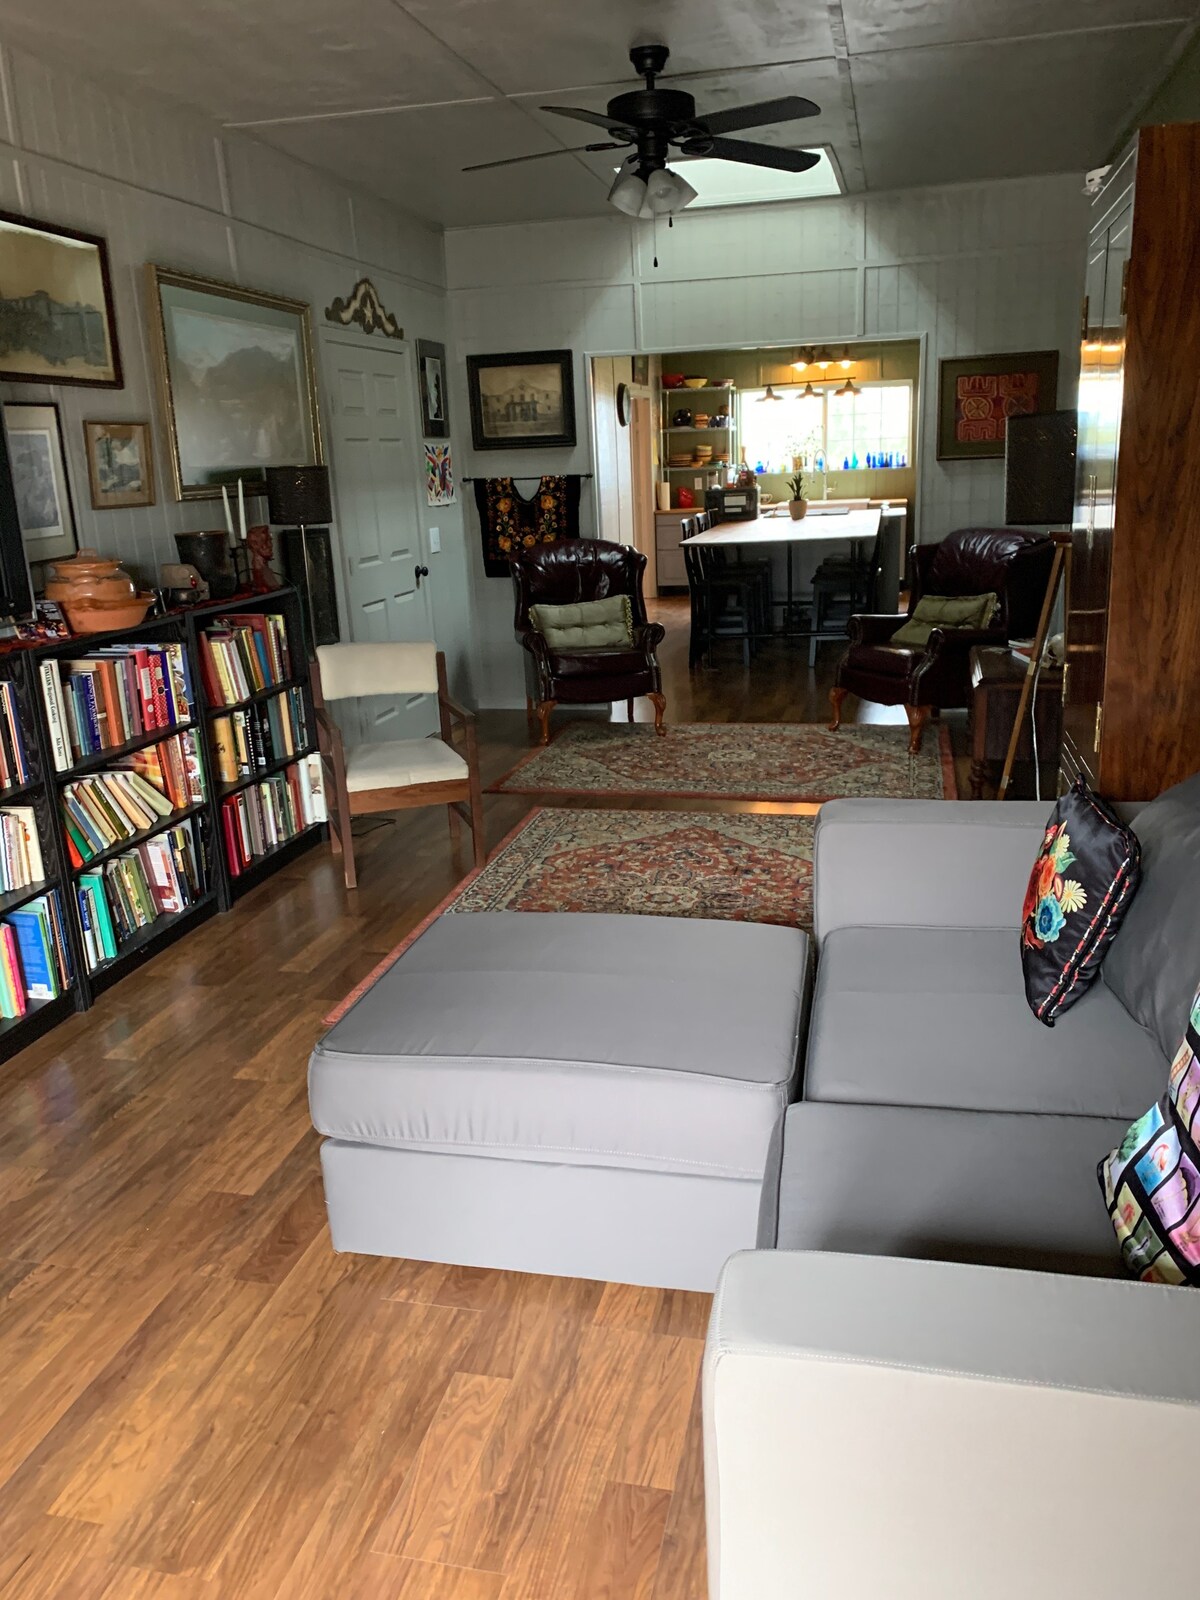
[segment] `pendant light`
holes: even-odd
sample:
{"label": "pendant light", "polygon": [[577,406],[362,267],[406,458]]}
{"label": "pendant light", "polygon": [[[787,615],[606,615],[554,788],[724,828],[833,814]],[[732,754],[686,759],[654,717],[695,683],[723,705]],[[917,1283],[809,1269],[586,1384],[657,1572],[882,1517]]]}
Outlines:
{"label": "pendant light", "polygon": [[810,350],[799,352],[796,359],[792,363],[792,369],[797,372],[804,372],[812,362],[814,353]]}
{"label": "pendant light", "polygon": [[798,397],[799,400],[819,398],[817,391],[813,387],[812,382],[808,381]]}
{"label": "pendant light", "polygon": [[758,403],[763,403],[769,401],[780,401],[783,397],[775,392],[769,383],[765,388],[765,393],[758,397]]}
{"label": "pendant light", "polygon": [[839,363],[842,369],[846,371],[850,370],[854,364],[849,355],[848,346],[844,345]]}
{"label": "pendant light", "polygon": [[853,396],[860,392],[851,378],[847,377],[844,383],[836,389],[835,394],[838,396]]}
{"label": "pendant light", "polygon": [[833,363],[833,359],[828,349],[823,346],[817,352],[815,359],[815,363],[822,372],[826,371]]}

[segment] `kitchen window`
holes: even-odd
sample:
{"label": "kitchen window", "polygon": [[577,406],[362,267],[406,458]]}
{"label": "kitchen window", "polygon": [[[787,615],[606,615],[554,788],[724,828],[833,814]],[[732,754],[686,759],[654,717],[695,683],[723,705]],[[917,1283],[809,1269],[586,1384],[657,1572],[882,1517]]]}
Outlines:
{"label": "kitchen window", "polygon": [[807,471],[817,470],[822,463],[829,471],[862,470],[909,465],[912,457],[913,384],[909,379],[856,384],[852,393],[838,394],[830,385],[806,396],[801,385],[772,387],[777,400],[765,399],[766,389],[743,390],[739,396],[739,438],[748,465],[755,471],[790,474],[798,457]]}

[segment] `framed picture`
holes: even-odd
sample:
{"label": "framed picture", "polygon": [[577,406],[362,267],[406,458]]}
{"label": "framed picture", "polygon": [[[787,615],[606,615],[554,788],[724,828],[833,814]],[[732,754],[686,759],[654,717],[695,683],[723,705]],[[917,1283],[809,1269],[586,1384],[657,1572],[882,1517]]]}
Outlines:
{"label": "framed picture", "polygon": [[0,212],[0,380],[121,388],[123,381],[114,314],[106,243],[103,238],[12,213]]}
{"label": "framed picture", "polygon": [[636,386],[646,387],[650,380],[650,359],[648,355],[642,354],[634,354],[631,359],[631,382]]}
{"label": "framed picture", "polygon": [[67,558],[77,550],[76,528],[63,447],[58,406],[48,403],[35,404],[5,403],[3,411],[19,523],[28,561],[32,562]]}
{"label": "framed picture", "polygon": [[569,349],[474,356],[467,357],[472,436],[475,449],[510,449],[574,445],[576,441],[572,353]]}
{"label": "framed picture", "polygon": [[439,506],[455,504],[457,497],[451,455],[451,446],[447,444],[426,444],[424,446],[426,473],[427,505]]}
{"label": "framed picture", "polygon": [[149,506],[155,504],[150,424],[146,422],[117,422],[105,421],[85,421],[83,425],[92,505],[97,509]]}
{"label": "framed picture", "polygon": [[425,437],[449,438],[448,406],[445,376],[446,363],[444,346],[439,343],[418,339],[416,343],[422,420],[422,432]]}
{"label": "framed picture", "polygon": [[243,478],[246,494],[265,493],[264,470],[271,465],[319,464],[323,461],[313,357],[310,307],[304,302],[149,265],[147,277],[151,331],[157,354],[175,496],[183,501],[218,496],[222,484]]}
{"label": "framed picture", "polygon": [[1007,417],[1054,411],[1057,407],[1058,351],[1049,350],[941,360],[939,369],[938,458],[953,460],[1002,458],[1004,453]]}

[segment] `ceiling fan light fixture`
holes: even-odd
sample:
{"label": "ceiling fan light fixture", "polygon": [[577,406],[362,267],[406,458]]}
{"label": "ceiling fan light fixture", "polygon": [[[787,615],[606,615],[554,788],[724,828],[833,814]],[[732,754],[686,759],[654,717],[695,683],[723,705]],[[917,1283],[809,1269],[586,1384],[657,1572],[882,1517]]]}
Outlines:
{"label": "ceiling fan light fixture", "polygon": [[637,217],[650,214],[648,208],[647,181],[627,162],[618,172],[607,196],[609,204],[630,217]]}
{"label": "ceiling fan light fixture", "polygon": [[665,167],[649,173],[645,181],[646,203],[652,215],[672,215],[683,209],[697,197],[697,191],[677,172]]}

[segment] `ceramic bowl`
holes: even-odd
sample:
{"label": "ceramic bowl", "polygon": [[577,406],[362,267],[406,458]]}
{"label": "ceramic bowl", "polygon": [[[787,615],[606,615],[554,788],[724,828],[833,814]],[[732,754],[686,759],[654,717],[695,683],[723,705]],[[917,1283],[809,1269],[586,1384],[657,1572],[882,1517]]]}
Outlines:
{"label": "ceramic bowl", "polygon": [[143,621],[155,598],[153,594],[134,594],[127,597],[109,600],[90,598],[79,598],[61,602],[72,630],[79,635],[126,629],[136,626]]}
{"label": "ceramic bowl", "polygon": [[661,378],[662,387],[665,389],[677,389],[683,387],[685,380],[683,374],[668,374],[664,373]]}
{"label": "ceramic bowl", "polygon": [[683,378],[683,382],[684,386],[690,389],[701,389],[707,386],[707,378],[703,376],[692,376],[690,375]]}
{"label": "ceramic bowl", "polygon": [[735,380],[729,376],[724,378],[715,378],[711,380],[711,386],[715,388],[732,388]]}

